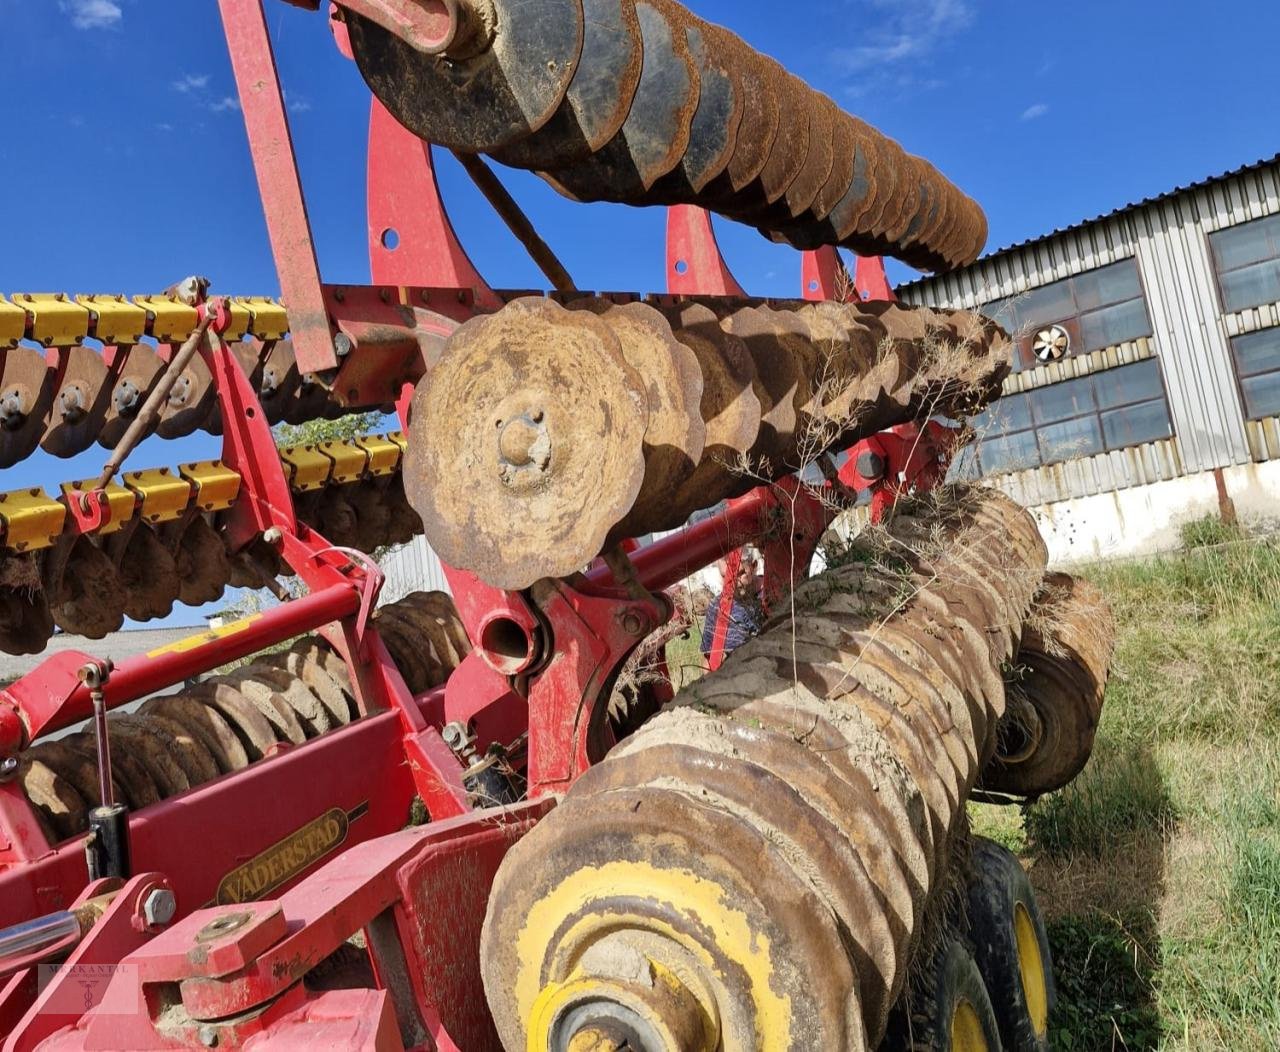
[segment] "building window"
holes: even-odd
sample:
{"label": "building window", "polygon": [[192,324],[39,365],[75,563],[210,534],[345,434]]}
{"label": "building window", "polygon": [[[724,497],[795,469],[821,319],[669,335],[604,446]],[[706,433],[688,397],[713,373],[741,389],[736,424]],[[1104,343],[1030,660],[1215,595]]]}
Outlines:
{"label": "building window", "polygon": [[1068,354],[1085,354],[1153,334],[1136,261],[1129,259],[1058,281],[1023,294],[986,304],[980,309],[1007,329],[1014,337],[1014,367],[1017,372],[1055,359],[1047,350],[1037,355],[1037,340],[1041,333],[1054,332],[1055,327],[1067,337],[1056,346]]}
{"label": "building window", "polygon": [[[1170,437],[1173,431],[1158,360],[1151,359],[1001,398],[972,421],[978,440],[967,449],[956,473],[962,477],[1003,474],[1130,447]],[[1274,366],[1280,375],[1280,360]],[[1275,348],[1280,359],[1280,343]]]}
{"label": "building window", "polygon": [[1231,347],[1243,397],[1246,417],[1252,420],[1280,415],[1280,326],[1236,337],[1231,340]]}
{"label": "building window", "polygon": [[1209,239],[1217,270],[1223,307],[1226,312],[1233,313],[1261,305],[1280,301],[1280,214],[1230,227],[1210,234]]}

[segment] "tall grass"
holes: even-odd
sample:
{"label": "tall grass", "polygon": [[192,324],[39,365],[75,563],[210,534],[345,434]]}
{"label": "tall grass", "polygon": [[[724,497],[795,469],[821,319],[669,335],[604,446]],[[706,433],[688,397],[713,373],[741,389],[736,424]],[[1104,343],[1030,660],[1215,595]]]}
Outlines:
{"label": "tall grass", "polygon": [[[1093,759],[1075,783],[1027,808],[1022,816],[1023,854],[1050,921],[1060,996],[1053,1024],[1054,1048],[1154,1050],[1280,1049],[1280,545],[1273,539],[1248,537],[1239,528],[1205,520],[1184,529],[1184,550],[1157,558],[1094,566],[1082,572],[1105,590],[1117,618],[1117,651]],[[1020,840],[1006,816],[999,833],[1007,843]]]}

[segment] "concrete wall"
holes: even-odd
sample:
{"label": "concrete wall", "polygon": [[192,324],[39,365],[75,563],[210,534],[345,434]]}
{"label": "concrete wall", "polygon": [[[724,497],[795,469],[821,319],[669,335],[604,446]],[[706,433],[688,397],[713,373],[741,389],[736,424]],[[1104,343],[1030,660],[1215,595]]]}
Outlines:
{"label": "concrete wall", "polygon": [[[1063,565],[1122,557],[1150,555],[1179,548],[1181,525],[1211,515],[1220,515],[1222,506],[1214,471],[1205,471],[1170,480],[1031,507],[1048,546],[1052,565]],[[1243,525],[1272,529],[1280,519],[1280,460],[1259,464],[1245,464],[1222,469],[1224,492]]]}

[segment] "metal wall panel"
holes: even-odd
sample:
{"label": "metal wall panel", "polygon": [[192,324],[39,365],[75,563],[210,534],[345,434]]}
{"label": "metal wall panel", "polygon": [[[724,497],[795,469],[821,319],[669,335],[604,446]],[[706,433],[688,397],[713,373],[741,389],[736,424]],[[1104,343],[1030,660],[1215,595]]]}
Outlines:
{"label": "metal wall panel", "polygon": [[[914,283],[899,290],[903,302],[970,309],[1129,257],[1136,256],[1146,292],[1156,356],[1161,359],[1175,431],[1175,439],[999,478],[997,483],[1025,504],[1034,505],[1146,483],[1271,455],[1274,445],[1262,439],[1261,428],[1246,429],[1228,341],[1229,335],[1280,322],[1280,307],[1223,317],[1207,238],[1210,232],[1280,212],[1280,164],[1273,162],[1159,199],[981,260],[963,270]],[[1038,385],[1038,380],[1021,379],[1006,388]]]}
{"label": "metal wall panel", "polygon": [[1160,358],[1163,364],[1170,409],[1185,468],[1193,472],[1247,462],[1250,458],[1244,431],[1244,416],[1224,326],[1220,318],[1215,273],[1205,230],[1199,221],[1200,209],[1194,197],[1170,199],[1143,210],[1138,216],[1138,256]]}
{"label": "metal wall panel", "polygon": [[380,597],[380,603],[393,602],[415,591],[441,591],[451,594],[440,559],[428,544],[424,536],[419,536],[409,543],[391,551],[380,560],[380,566],[386,578]]}

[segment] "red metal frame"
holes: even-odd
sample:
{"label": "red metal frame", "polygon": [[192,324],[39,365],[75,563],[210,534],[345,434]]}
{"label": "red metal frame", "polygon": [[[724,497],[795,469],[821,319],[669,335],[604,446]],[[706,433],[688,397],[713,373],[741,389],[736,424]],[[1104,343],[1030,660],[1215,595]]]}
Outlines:
{"label": "red metal frame", "polygon": [[[76,947],[77,960],[119,962],[100,1007],[80,1014],[48,1046],[157,1048],[262,1039],[347,1047],[497,1048],[480,990],[477,938],[490,882],[504,853],[613,742],[605,712],[613,682],[634,647],[673,615],[664,591],[750,541],[765,555],[764,605],[774,604],[806,570],[833,513],[811,488],[794,479],[754,490],[696,525],[629,552],[630,578],[621,582],[602,559],[582,575],[507,594],[451,567],[444,570],[475,649],[443,688],[413,698],[368,617],[382,582],[376,567],[299,523],[262,406],[216,327],[204,354],[217,383],[225,428],[223,458],[243,479],[242,496],[225,526],[236,546],[277,531],[281,555],[307,588],[307,595],[179,648],[121,662],[106,685],[110,709],[304,632],[322,630],[348,664],[362,719],[130,816],[136,877],[119,891],[109,912]],[[407,427],[410,393],[457,322],[505,302],[477,272],[457,238],[439,196],[430,150],[374,103],[370,118],[367,209],[372,286],[329,286],[321,281],[261,0],[219,0],[300,369],[318,373],[353,404],[394,403]],[[47,843],[19,788],[0,783],[0,925],[65,907],[90,894],[80,842]],[[90,654],[56,655],[0,694],[0,757],[90,714],[89,697],[76,675]],[[344,840],[258,902],[212,906],[222,875],[207,864],[216,857],[232,869],[334,808],[346,816]],[[745,296],[719,252],[708,213],[682,206],[667,213],[668,294]],[[872,489],[876,514],[902,489],[930,484],[945,470],[948,434],[901,428],[863,444],[888,465],[877,479],[858,477],[852,456],[839,477],[847,487]],[[481,755],[493,744],[523,755],[528,801],[502,810],[471,811],[463,762],[443,741],[449,723],[464,723]],[[377,990],[307,992],[297,978],[362,929],[371,950]],[[29,968],[0,986],[0,1019],[15,1025],[7,1048],[28,1048],[52,1033],[48,1023],[32,1023],[37,990]],[[850,284],[834,249],[802,258],[803,295],[831,298]],[[140,920],[140,890],[171,887],[177,899],[177,921],[153,937]],[[859,260],[853,285],[869,296],[892,297],[880,262]],[[432,820],[425,828],[401,832],[414,796],[424,800]],[[159,1033],[155,1012],[174,995],[188,1013]],[[489,645],[498,632],[527,640],[523,656]],[[78,514],[89,520],[105,506],[91,494]],[[201,851],[190,851],[191,830],[199,830]],[[344,28],[334,21],[335,39],[344,50]],[[449,909],[450,923],[435,923],[439,908]]]}

